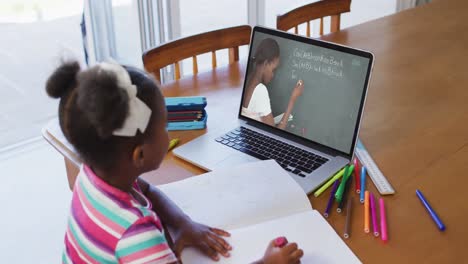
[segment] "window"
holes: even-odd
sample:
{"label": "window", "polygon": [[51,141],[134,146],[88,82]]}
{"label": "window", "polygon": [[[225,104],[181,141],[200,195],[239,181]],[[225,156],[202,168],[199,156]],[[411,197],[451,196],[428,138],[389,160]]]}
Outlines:
{"label": "window", "polygon": [[0,151],[5,148],[32,139],[41,139],[41,129],[50,118],[57,115],[57,101],[47,97],[45,90],[45,81],[55,67],[59,64],[61,57],[77,59],[82,62],[84,61],[80,26],[83,7],[81,1],[53,0],[22,1],[16,0],[12,1],[8,0],[0,2],[0,52]]}
{"label": "window", "polygon": [[[311,1],[301,0],[280,1],[272,0],[216,0],[110,0],[96,1],[92,0],[78,1],[54,0],[2,0],[0,4],[0,33],[2,37],[0,44],[0,123],[0,149],[28,140],[40,138],[40,131],[47,121],[57,116],[57,100],[48,99],[44,89],[46,79],[57,65],[62,57],[77,59],[84,64],[83,42],[80,25],[83,17],[83,9],[86,23],[86,44],[91,63],[113,58],[121,62],[142,67],[141,55],[143,51],[155,45],[177,38],[226,27],[258,22],[272,28],[276,27],[276,15],[287,12]],[[342,29],[351,26],[395,12],[396,0],[352,0],[351,13],[343,14],[341,22]],[[211,67],[211,57],[209,53],[198,57],[199,71],[203,72]],[[227,51],[217,51],[218,65],[226,65],[228,61]],[[192,74],[191,58],[183,62],[182,73]],[[240,50],[241,60],[247,56],[248,48],[243,46]],[[312,26],[316,35],[318,22]],[[325,23],[325,33],[329,28],[329,23]]]}
{"label": "window", "polygon": [[[217,29],[247,24],[247,1],[219,0],[215,1],[209,0],[180,0],[180,35],[183,37],[192,35]],[[201,72],[211,68],[211,54],[204,54],[197,57],[199,71]],[[221,50],[216,52],[218,65],[228,65],[228,50]],[[192,59],[188,59],[183,61],[182,73],[192,74]],[[240,58],[248,56],[246,47],[240,47]]]}

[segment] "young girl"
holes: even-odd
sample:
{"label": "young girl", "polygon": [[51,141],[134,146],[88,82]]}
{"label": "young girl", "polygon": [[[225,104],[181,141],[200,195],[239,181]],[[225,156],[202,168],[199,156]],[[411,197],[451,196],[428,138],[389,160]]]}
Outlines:
{"label": "young girl", "polygon": [[[125,67],[112,63],[102,63],[83,71],[77,62],[69,62],[60,66],[48,79],[46,90],[51,97],[60,98],[59,111],[60,126],[66,138],[75,148],[84,162],[74,186],[70,215],[65,238],[65,248],[62,259],[62,263],[178,263],[178,257],[184,247],[194,246],[215,260],[219,260],[220,254],[228,258],[231,247],[224,238],[230,235],[225,231],[194,222],[161,192],[155,187],[142,180],[139,175],[158,168],[167,152],[168,144],[168,135],[166,129],[166,111],[163,97],[154,80],[142,71],[131,67]],[[264,257],[255,263],[297,263],[302,255],[296,244],[291,243],[282,248],[277,248],[271,243],[268,247]],[[174,245],[169,245],[166,239],[162,223],[174,230]]]}
{"label": "young girl", "polygon": [[[274,40],[270,38],[263,39],[257,48],[254,56],[252,59],[253,69],[247,80],[247,86],[244,97],[242,108],[242,113],[246,116],[262,122],[275,127],[274,119],[272,114],[270,98],[266,85],[271,82],[274,76],[274,73],[280,62],[280,51],[278,43]],[[303,92],[304,88],[303,81],[299,80],[293,90],[289,99],[288,105],[284,113],[282,118],[277,127],[281,129],[285,129],[289,118],[297,99]]]}

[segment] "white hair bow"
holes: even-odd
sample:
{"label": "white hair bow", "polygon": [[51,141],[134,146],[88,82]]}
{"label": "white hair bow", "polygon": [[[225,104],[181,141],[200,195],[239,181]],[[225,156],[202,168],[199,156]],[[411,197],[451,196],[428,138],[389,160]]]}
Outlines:
{"label": "white hair bow", "polygon": [[128,103],[129,111],[127,116],[122,127],[114,131],[112,135],[120,136],[131,137],[136,135],[139,129],[142,134],[146,129],[150,120],[152,110],[142,101],[137,97],[137,87],[131,83],[130,77],[128,73],[122,66],[115,63],[103,62],[98,65],[101,69],[105,71],[112,72],[116,75],[117,79],[117,84],[118,88],[123,89],[127,92],[129,99]]}

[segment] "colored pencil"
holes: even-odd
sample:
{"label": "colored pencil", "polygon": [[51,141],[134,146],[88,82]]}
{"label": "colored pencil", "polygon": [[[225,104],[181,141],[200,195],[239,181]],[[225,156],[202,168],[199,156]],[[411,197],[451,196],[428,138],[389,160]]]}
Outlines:
{"label": "colored pencil", "polygon": [[193,120],[200,119],[204,116],[200,115],[196,115],[198,116],[184,116],[174,117],[168,116],[168,121],[181,120]]}
{"label": "colored pencil", "polygon": [[343,176],[343,180],[341,181],[335,194],[335,198],[339,203],[342,199],[346,183],[349,178],[351,173],[354,168],[354,165],[349,165],[351,166],[348,166]]}
{"label": "colored pencil", "polygon": [[416,190],[416,193],[418,197],[422,203],[437,226],[440,231],[444,231],[445,230],[445,226],[441,220],[433,209],[425,198],[421,191],[420,190]]}
{"label": "colored pencil", "polygon": [[354,160],[354,166],[355,184],[355,192],[359,194],[360,194],[361,190],[360,183],[360,177],[359,173],[360,173],[359,163],[356,157]]}
{"label": "colored pencil", "polygon": [[364,229],[365,233],[369,233],[370,231],[370,227],[369,210],[369,191],[365,191],[364,211]]}
{"label": "colored pencil", "polygon": [[370,204],[372,221],[373,229],[373,233],[375,237],[377,237],[379,236],[379,232],[377,220],[376,206],[375,203],[376,203],[375,198],[372,192],[370,192]]}
{"label": "colored pencil", "polygon": [[341,213],[343,209],[343,207],[345,203],[348,199],[349,194],[351,187],[351,185],[353,177],[349,176],[345,186],[345,189],[341,200],[338,205],[337,210],[338,213]]}
{"label": "colored pencil", "polygon": [[339,179],[338,179],[334,182],[330,195],[325,212],[324,213],[324,217],[328,218],[327,217],[329,216],[330,210],[332,206],[334,199],[334,195],[337,189],[339,183]]}
{"label": "colored pencil", "polygon": [[170,140],[168,148],[168,151],[172,150],[179,142],[179,139],[177,138]]}
{"label": "colored pencil", "polygon": [[187,114],[193,115],[196,114],[201,114],[204,112],[200,110],[195,110],[193,111],[167,111],[168,115],[172,115]]}
{"label": "colored pencil", "polygon": [[364,203],[365,184],[366,180],[366,170],[365,166],[362,166],[361,169],[361,180],[360,185],[361,189],[360,194],[360,202],[363,203]]}
{"label": "colored pencil", "polygon": [[346,218],[344,234],[344,238],[346,238],[346,239],[350,237],[350,226],[351,216],[352,208],[353,198],[351,197],[350,196],[347,202]]}
{"label": "colored pencil", "polygon": [[323,185],[316,191],[314,192],[314,196],[316,197],[320,196],[323,192],[331,186],[335,181],[343,176],[345,169],[344,167],[342,170],[341,170],[337,173],[328,181]]}
{"label": "colored pencil", "polygon": [[380,212],[381,230],[381,237],[382,241],[387,242],[388,238],[387,233],[387,228],[386,215],[384,202],[383,198],[380,198],[379,202],[380,204]]}

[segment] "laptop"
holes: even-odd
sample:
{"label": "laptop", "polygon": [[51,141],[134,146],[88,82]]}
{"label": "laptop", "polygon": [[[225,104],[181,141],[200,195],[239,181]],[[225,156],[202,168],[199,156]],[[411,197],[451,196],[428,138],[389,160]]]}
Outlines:
{"label": "laptop", "polygon": [[373,63],[373,55],[369,52],[285,32],[257,26],[253,28],[243,89],[236,120],[222,120],[226,125],[221,128],[208,133],[175,149],[174,155],[207,170],[238,165],[243,163],[261,160],[273,159],[297,181],[308,195],[352,160],[357,139]]}

